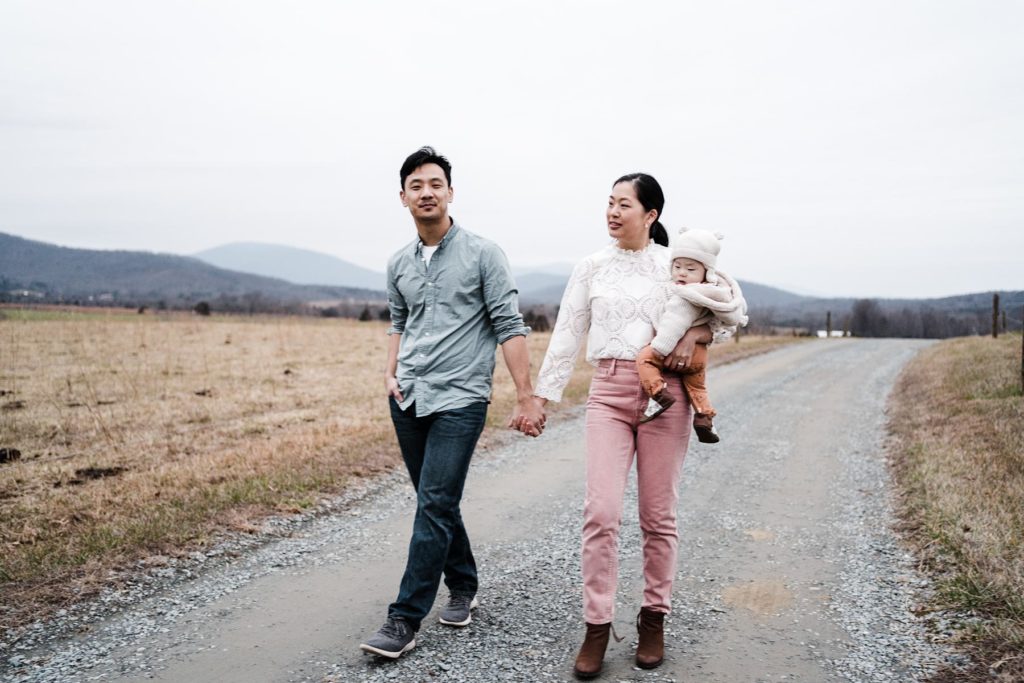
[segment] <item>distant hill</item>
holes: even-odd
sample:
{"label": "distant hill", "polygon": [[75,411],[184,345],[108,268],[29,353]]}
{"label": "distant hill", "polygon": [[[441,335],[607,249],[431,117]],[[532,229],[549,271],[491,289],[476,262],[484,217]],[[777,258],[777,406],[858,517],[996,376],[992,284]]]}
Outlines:
{"label": "distant hill", "polygon": [[385,276],[383,272],[376,272],[324,253],[282,245],[247,242],[224,244],[195,254],[196,258],[220,268],[281,279],[296,284],[325,285],[385,290]]}
{"label": "distant hill", "polygon": [[[520,300],[524,306],[539,305],[558,305],[570,274],[558,275],[546,272],[527,272],[515,277],[520,290]],[[778,307],[785,308],[797,306],[811,298],[789,292],[776,288],[752,282],[739,281],[749,305],[752,310]]]}
{"label": "distant hill", "polygon": [[[830,313],[834,330],[847,329],[861,336],[886,336],[940,338],[987,333],[991,330],[993,297],[993,291],[930,299],[816,298],[807,297],[794,301],[760,307],[751,306],[751,322],[756,325],[804,328],[812,330],[825,328],[827,317]],[[1010,330],[1021,330],[1019,311],[1024,302],[1024,290],[1008,291],[999,291],[1001,309],[1008,311],[1006,327]]]}
{"label": "distant hill", "polygon": [[29,290],[31,297],[42,296],[48,301],[100,300],[113,303],[150,304],[161,301],[172,307],[182,307],[192,302],[220,297],[262,297],[282,302],[303,303],[328,300],[384,301],[386,297],[382,291],[356,288],[298,285],[281,280],[222,269],[190,257],[146,252],[89,250],[63,247],[0,233],[0,291]]}
{"label": "distant hill", "polygon": [[[374,316],[382,310],[387,297],[382,288],[363,288],[316,284],[297,284],[280,279],[217,267],[196,258],[147,252],[90,250],[61,247],[0,232],[0,301],[74,302],[131,305],[164,305],[170,308],[186,308],[203,299],[214,305],[214,310],[257,311],[283,310],[316,302],[339,315],[358,315],[368,303]],[[834,330],[847,328],[866,336],[914,336],[939,337],[983,333],[991,328],[992,291],[931,299],[869,299],[809,297],[753,282],[740,282],[750,307],[751,326],[823,329],[827,313],[831,313]],[[572,266],[567,264],[515,269],[523,308],[544,307],[549,315],[559,303]],[[315,263],[337,268],[340,263],[374,282],[383,282],[383,275],[316,252],[266,245],[254,245],[271,247],[277,255],[292,253],[312,271]],[[1010,330],[1021,329],[1018,313],[1024,302],[1024,291],[1001,291],[1000,296]]]}

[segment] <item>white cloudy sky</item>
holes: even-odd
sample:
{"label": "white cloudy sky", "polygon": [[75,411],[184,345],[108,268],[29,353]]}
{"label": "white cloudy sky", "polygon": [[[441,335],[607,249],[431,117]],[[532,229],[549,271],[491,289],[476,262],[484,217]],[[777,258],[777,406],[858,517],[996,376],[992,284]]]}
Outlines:
{"label": "white cloudy sky", "polygon": [[137,249],[187,254],[234,240],[276,242],[323,251],[380,271],[390,253],[413,237],[414,227],[398,200],[398,167],[405,156],[422,144],[433,144],[454,162],[455,215],[466,227],[499,241],[516,266],[573,261],[605,244],[604,207],[612,179],[640,169],[656,175],[667,192],[666,225],[713,228],[727,235],[719,265],[740,278],[812,293],[863,296],[934,296],[1024,285],[1024,2],[986,0],[738,2],[349,2],[4,0],[0,5],[0,231],[69,246]]}

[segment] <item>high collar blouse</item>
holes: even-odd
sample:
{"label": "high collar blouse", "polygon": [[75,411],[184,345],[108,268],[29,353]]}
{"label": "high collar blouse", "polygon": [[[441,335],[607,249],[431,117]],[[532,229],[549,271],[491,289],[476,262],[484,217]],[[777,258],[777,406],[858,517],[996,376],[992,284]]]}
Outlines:
{"label": "high collar blouse", "polygon": [[[535,395],[558,402],[570,378],[583,342],[587,343],[587,361],[594,364],[603,359],[635,360],[640,350],[654,339],[658,321],[663,313],[670,285],[671,250],[651,241],[646,248],[638,251],[624,250],[613,244],[585,258],[576,265],[564,292],[550,342],[538,378]],[[714,320],[710,326],[717,340],[726,337],[732,332]]]}

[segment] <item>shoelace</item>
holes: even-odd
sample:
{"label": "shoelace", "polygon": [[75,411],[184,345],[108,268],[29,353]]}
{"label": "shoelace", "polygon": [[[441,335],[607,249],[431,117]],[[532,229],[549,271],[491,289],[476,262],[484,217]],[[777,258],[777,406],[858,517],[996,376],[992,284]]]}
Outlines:
{"label": "shoelace", "polygon": [[453,595],[450,599],[449,608],[456,609],[469,608],[472,602],[472,598],[470,597],[459,595]]}
{"label": "shoelace", "polygon": [[390,637],[401,638],[406,635],[408,628],[407,624],[403,621],[398,619],[389,619],[380,630],[380,632]]}

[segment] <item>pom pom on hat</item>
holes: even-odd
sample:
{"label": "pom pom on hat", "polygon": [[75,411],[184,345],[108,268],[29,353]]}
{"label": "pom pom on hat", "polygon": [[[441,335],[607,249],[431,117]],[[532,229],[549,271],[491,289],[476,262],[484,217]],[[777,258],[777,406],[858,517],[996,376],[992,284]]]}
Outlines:
{"label": "pom pom on hat", "polygon": [[690,229],[683,227],[670,241],[671,256],[673,260],[677,258],[690,258],[703,264],[707,270],[706,281],[710,283],[717,283],[716,267],[717,257],[721,248],[720,241],[725,238],[721,234],[702,229]]}

